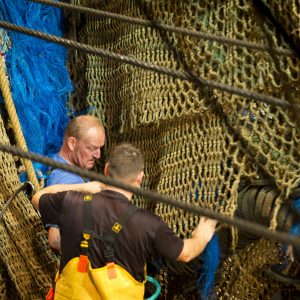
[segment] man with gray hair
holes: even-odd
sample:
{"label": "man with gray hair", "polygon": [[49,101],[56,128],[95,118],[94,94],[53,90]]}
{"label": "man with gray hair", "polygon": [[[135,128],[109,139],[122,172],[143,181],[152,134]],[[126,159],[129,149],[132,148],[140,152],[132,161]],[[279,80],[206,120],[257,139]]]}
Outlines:
{"label": "man with gray hair", "polygon": [[[105,130],[100,120],[94,116],[86,115],[82,115],[71,120],[68,124],[64,132],[63,143],[59,152],[53,156],[53,159],[59,162],[68,164],[88,169],[92,169],[95,163],[95,161],[99,159],[101,155],[101,149],[104,145],[105,141]],[[50,169],[50,173],[46,182],[46,187],[55,184],[63,184],[82,183],[87,180],[76,174],[59,169]]]}
{"label": "man with gray hair", "polygon": [[[59,152],[51,158],[57,161],[63,163],[80,167],[87,169],[92,169],[95,163],[101,156],[101,149],[104,145],[105,141],[105,133],[104,126],[98,118],[88,115],[82,115],[71,120],[68,124],[64,132],[63,143]],[[50,167],[48,177],[46,181],[46,186],[49,186],[57,184],[74,184],[87,182],[87,179],[76,174],[60,169],[51,169]],[[46,228],[48,228],[48,241],[52,249],[56,250],[60,250],[60,234],[58,224],[46,224]]]}

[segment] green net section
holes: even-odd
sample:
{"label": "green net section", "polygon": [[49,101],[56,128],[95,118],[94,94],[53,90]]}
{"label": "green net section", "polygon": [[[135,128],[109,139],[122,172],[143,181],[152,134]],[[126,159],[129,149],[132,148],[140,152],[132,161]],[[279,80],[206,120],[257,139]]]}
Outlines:
{"label": "green net section", "polygon": [[[281,192],[280,201],[284,201],[299,181],[300,163],[299,154],[300,147],[299,124],[293,111],[271,106],[217,90],[212,90],[200,85],[91,55],[73,61],[86,65],[87,95],[87,105],[93,108],[93,113],[103,120],[106,128],[108,149],[117,142],[126,140],[137,143],[144,151],[146,159],[145,186],[184,202],[213,208],[231,216],[236,209],[238,185],[241,179],[274,178]],[[197,77],[217,81],[235,87],[259,92],[281,98],[292,103],[300,104],[299,93],[299,60],[295,57],[275,55],[221,43],[161,31],[156,28],[148,28],[94,16],[86,16],[77,33],[77,39],[98,47],[147,62],[174,69],[189,71]],[[77,0],[73,3],[124,15],[142,18],[260,44],[273,47],[290,48],[289,44],[266,16],[248,0],[213,1],[101,1]],[[165,205],[152,203],[145,199],[135,199],[138,206],[153,210],[159,215],[182,237],[187,237],[197,222],[197,217]],[[295,29],[299,23],[299,5],[291,1],[286,7],[284,2],[265,1],[271,11],[276,11],[279,22],[284,23],[285,28],[294,39],[300,34]],[[258,246],[261,251],[267,251],[271,245],[265,243]],[[283,20],[290,16],[293,21],[289,24]],[[278,210],[274,209],[274,219]]]}

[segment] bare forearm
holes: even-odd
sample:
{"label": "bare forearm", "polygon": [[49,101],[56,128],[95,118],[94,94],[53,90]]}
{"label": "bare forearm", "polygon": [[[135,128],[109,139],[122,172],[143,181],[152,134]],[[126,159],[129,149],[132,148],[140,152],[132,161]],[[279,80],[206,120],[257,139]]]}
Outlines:
{"label": "bare forearm", "polygon": [[39,208],[39,201],[42,195],[47,194],[62,192],[72,190],[84,193],[88,193],[93,194],[99,192],[100,192],[104,185],[102,183],[95,181],[86,183],[70,184],[60,184],[49,186],[39,191],[33,196],[32,201],[33,206],[38,210]]}
{"label": "bare forearm", "polygon": [[71,190],[74,190],[80,192],[85,192],[85,189],[86,183],[80,183],[76,184],[58,184],[50,186],[47,187],[37,192],[35,195],[38,195],[39,198],[43,195],[47,193],[54,193],[63,192]]}
{"label": "bare forearm", "polygon": [[180,254],[177,259],[178,260],[184,262],[188,262],[190,261],[201,254],[205,248],[208,242],[204,239],[198,238],[197,237],[195,238],[185,239],[183,248]]}
{"label": "bare forearm", "polygon": [[60,250],[60,246],[61,242],[60,232],[58,228],[52,227],[50,227],[48,233],[48,241],[52,249],[59,250]]}
{"label": "bare forearm", "polygon": [[184,240],[184,246],[181,253],[180,254],[177,259],[184,262],[188,262],[202,253],[206,246],[213,236],[217,222],[218,221],[210,219],[203,217],[201,217],[199,223],[196,228],[192,233],[192,237]]}
{"label": "bare forearm", "polygon": [[38,191],[32,198],[32,203],[36,210],[37,209],[38,211],[39,207],[39,201],[42,195],[50,193],[65,192],[63,191],[74,190],[80,191],[81,185],[83,184],[58,184],[56,185],[52,185]]}

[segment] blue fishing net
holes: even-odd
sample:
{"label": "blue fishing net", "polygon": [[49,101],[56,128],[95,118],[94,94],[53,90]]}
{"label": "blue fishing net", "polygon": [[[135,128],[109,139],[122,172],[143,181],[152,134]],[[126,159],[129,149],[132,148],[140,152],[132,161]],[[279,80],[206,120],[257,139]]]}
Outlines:
{"label": "blue fishing net", "polygon": [[201,299],[205,299],[213,293],[214,282],[215,278],[215,274],[218,268],[220,260],[219,255],[220,250],[219,249],[219,243],[217,235],[215,234],[206,247],[203,253],[201,254],[199,259],[203,262],[203,266],[202,266],[198,280],[200,296]]}
{"label": "blue fishing net", "polygon": [[[67,55],[67,49],[63,47],[37,38],[11,31],[10,30],[9,35],[11,42],[11,48],[6,52],[5,57],[7,69],[9,76],[14,101],[18,115],[25,138],[29,150],[39,154],[49,156],[58,151],[61,146],[64,128],[69,120],[67,113],[67,101],[69,93],[73,90],[66,65]],[[12,23],[59,36],[63,35],[63,16],[60,9],[23,0],[0,0],[0,9],[4,20]]]}

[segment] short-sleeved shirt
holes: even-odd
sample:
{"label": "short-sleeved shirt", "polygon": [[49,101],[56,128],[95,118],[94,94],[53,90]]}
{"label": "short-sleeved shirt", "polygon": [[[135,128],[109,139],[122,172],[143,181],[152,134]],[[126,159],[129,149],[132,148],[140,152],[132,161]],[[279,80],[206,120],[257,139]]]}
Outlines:
{"label": "short-sleeved shirt", "polygon": [[[50,173],[46,181],[46,186],[49,186],[57,184],[72,184],[83,183],[87,181],[87,180],[80,176],[80,175],[60,169],[52,169],[54,170],[49,169]],[[58,153],[54,155],[53,155],[52,159],[62,163],[69,164],[66,160],[64,160]]]}
{"label": "short-sleeved shirt", "polygon": [[[115,256],[115,262],[124,268],[138,281],[142,281],[144,277],[144,266],[148,257],[164,257],[170,260],[176,260],[183,248],[183,240],[176,235],[159,217],[152,213],[143,209],[139,209],[124,227],[114,242]],[[66,265],[69,260],[80,255],[80,242],[82,241],[83,221],[83,194],[73,191],[54,194],[45,194],[40,197],[39,209],[44,223],[52,223],[60,225],[61,241],[61,270]],[[132,205],[123,194],[109,190],[104,190],[99,193],[93,195],[92,208],[93,230],[102,237],[108,232],[121,215],[125,213],[129,205]],[[101,241],[94,238],[90,243],[89,250],[89,258],[93,268],[98,268],[104,266],[106,262],[104,256]]]}

